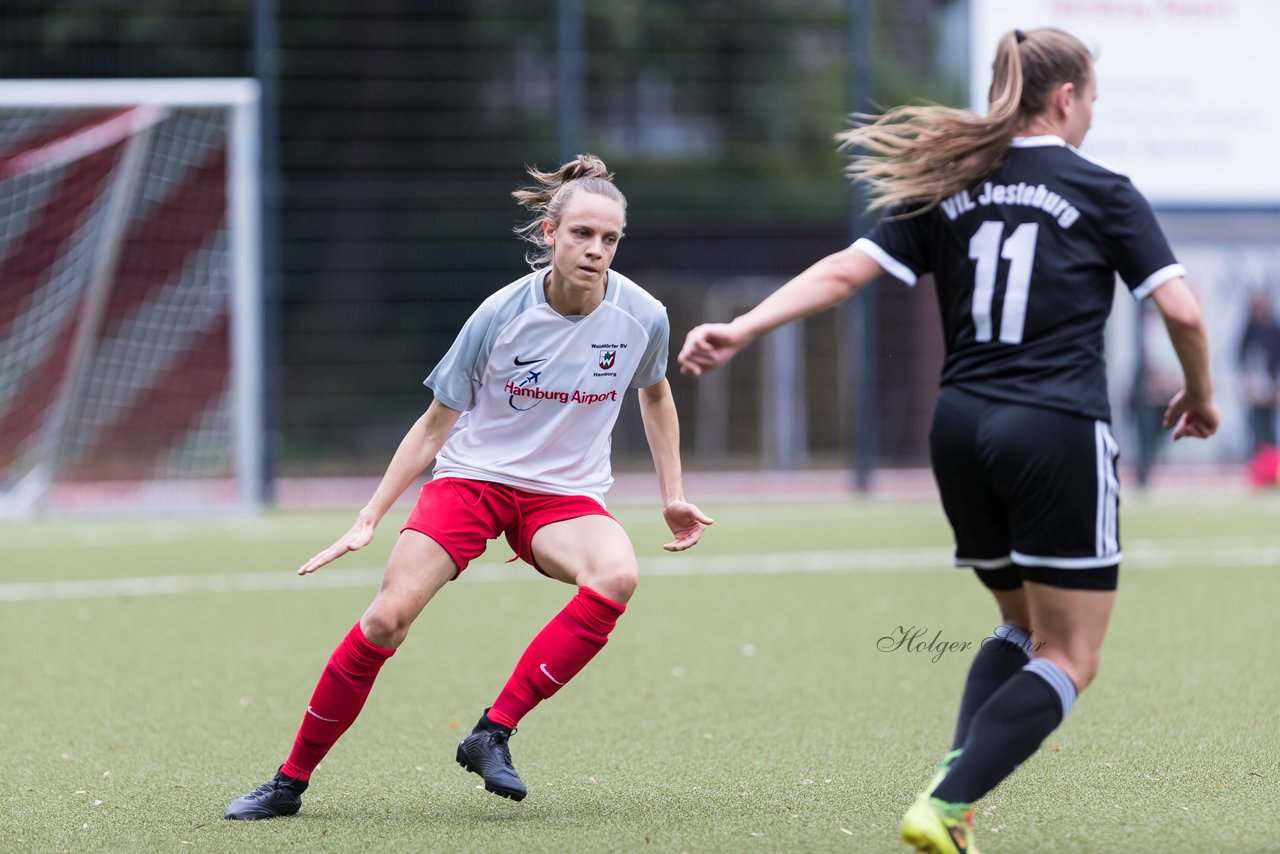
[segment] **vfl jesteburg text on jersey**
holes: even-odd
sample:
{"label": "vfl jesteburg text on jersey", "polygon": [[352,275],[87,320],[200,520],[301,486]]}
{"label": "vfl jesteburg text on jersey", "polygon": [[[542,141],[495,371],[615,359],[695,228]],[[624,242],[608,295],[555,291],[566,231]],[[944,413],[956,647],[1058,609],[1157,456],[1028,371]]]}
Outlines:
{"label": "vfl jesteburg text on jersey", "polygon": [[1103,341],[1118,274],[1135,298],[1143,298],[1170,279],[1183,275],[1148,203],[1126,177],[1081,155],[1057,136],[1018,138],[998,169],[972,189],[959,192],[924,214],[912,215],[911,205],[890,209],[868,235],[855,243],[893,275],[913,285],[920,276],[932,273],[942,317],[947,351],[941,381],[992,399],[1048,407],[1102,420],[1110,420]]}

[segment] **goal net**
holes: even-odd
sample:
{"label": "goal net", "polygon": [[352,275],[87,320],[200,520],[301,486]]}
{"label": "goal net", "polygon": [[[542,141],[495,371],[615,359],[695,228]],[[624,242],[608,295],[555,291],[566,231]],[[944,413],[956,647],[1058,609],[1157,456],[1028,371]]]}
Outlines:
{"label": "goal net", "polygon": [[0,517],[50,510],[202,509],[257,505],[262,492],[261,340],[256,143],[256,83],[244,80],[120,81],[0,81]]}

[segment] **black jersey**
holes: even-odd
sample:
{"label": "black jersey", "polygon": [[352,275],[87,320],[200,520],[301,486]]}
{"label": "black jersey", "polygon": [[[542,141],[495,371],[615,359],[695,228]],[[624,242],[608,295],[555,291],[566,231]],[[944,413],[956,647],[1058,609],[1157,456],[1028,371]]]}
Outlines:
{"label": "black jersey", "polygon": [[1052,408],[1109,421],[1103,338],[1114,295],[1117,272],[1136,298],[1145,297],[1166,281],[1183,275],[1148,203],[1127,178],[1087,158],[1057,136],[1017,138],[1001,166],[974,189],[958,193],[933,210],[919,216],[897,216],[910,208],[893,209],[857,244],[893,275],[912,285],[924,273],[934,274],[947,343],[942,382],[993,399]]}

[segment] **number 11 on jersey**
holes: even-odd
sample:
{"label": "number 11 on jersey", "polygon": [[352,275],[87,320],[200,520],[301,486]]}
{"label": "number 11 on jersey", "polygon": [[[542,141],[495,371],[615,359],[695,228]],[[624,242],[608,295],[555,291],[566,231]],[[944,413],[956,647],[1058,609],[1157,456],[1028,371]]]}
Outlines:
{"label": "number 11 on jersey", "polygon": [[969,259],[976,261],[972,311],[976,342],[988,342],[992,340],[992,309],[996,287],[999,258],[1010,261],[1005,287],[999,338],[1002,343],[1017,344],[1022,342],[1038,229],[1038,224],[1026,223],[1019,225],[1001,246],[1004,222],[990,221],[982,224],[972,237],[969,246]]}

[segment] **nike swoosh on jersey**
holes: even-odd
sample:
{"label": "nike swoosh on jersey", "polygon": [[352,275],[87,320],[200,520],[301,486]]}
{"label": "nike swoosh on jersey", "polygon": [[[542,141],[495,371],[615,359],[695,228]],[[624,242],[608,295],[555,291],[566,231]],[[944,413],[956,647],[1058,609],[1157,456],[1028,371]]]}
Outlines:
{"label": "nike swoosh on jersey", "polygon": [[514,362],[515,366],[525,366],[542,362],[542,361],[546,361],[546,357],[542,358],[522,361],[519,357],[515,357]]}

